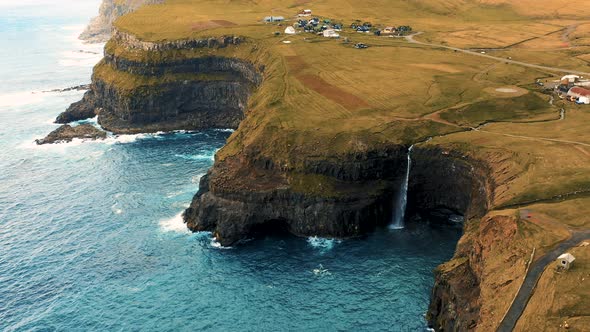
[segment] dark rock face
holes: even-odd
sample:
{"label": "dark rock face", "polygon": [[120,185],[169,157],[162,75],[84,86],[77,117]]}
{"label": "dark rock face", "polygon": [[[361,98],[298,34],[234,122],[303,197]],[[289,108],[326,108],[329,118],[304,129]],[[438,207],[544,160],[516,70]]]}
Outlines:
{"label": "dark rock face", "polygon": [[447,151],[437,148],[417,149],[412,153],[412,167],[409,181],[408,198],[408,207],[415,210],[423,210],[444,209],[454,211],[468,219],[481,217],[488,211],[491,191],[494,185],[489,182],[489,171],[486,164],[482,162],[468,159],[451,151]]}
{"label": "dark rock face", "polygon": [[38,145],[46,144],[50,144],[62,142],[69,142],[76,138],[83,139],[102,139],[106,138],[106,132],[100,130],[89,124],[85,124],[74,127],[67,125],[63,125],[49,134],[43,139],[35,140]]}
{"label": "dark rock face", "polygon": [[479,305],[478,301],[480,296],[479,279],[472,269],[468,260],[463,260],[455,267],[447,271],[440,268],[436,270],[436,278],[432,293],[427,317],[429,325],[437,331],[469,331],[474,329],[477,325],[479,317]]}
{"label": "dark rock face", "polygon": [[[227,179],[227,165],[218,162],[207,176],[203,178],[200,189],[184,216],[188,226],[195,231],[213,231],[222,245],[230,245],[249,236],[256,225],[281,221],[292,234],[304,236],[313,235],[332,237],[350,237],[364,234],[379,225],[387,224],[391,217],[394,198],[401,183],[405,166],[405,149],[393,149],[389,151],[374,152],[342,158],[340,162],[321,161],[308,163],[307,172],[334,177],[339,190],[346,194],[329,198],[311,194],[297,193],[290,188],[281,170],[256,167],[254,163],[236,167],[255,168],[256,177],[245,180],[251,183],[257,183],[273,177],[278,179],[262,190],[250,188],[246,190],[235,190],[235,185],[224,186],[223,183],[232,182],[232,175]],[[414,159],[418,162],[418,168],[412,170],[411,177],[415,176],[421,181],[434,182],[442,189],[450,189],[470,193],[446,198],[447,192],[439,190],[426,194],[414,194],[414,204],[420,204],[419,208],[446,206],[460,213],[469,213],[471,204],[483,204],[487,208],[486,188],[482,189],[475,166],[471,167],[468,162],[445,156],[433,149],[419,152]],[[450,176],[440,177],[421,165],[436,163]],[[422,189],[415,181],[410,191]],[[458,165],[462,165],[459,172],[454,172]],[[261,163],[268,166],[273,163]],[[239,179],[244,182],[244,175]]]}
{"label": "dark rock face", "polygon": [[263,193],[258,193],[222,195],[218,196],[208,190],[207,183],[210,174],[205,177],[201,183],[202,188],[195,197],[190,207],[185,212],[184,217],[188,227],[194,231],[213,231],[222,245],[231,245],[252,236],[255,230],[262,230],[279,222],[286,232],[300,236],[353,237],[365,234],[384,222],[390,213],[389,202],[378,197],[364,196],[352,196],[344,198],[323,199],[287,190],[278,189]]}
{"label": "dark rock face", "polygon": [[55,120],[56,123],[64,124],[72,122],[86,119],[94,117],[96,114],[95,99],[95,95],[93,91],[89,89],[84,95],[83,99],[70,105],[66,111],[61,113]]}
{"label": "dark rock face", "polygon": [[167,74],[194,73],[215,75],[222,74],[222,78],[207,80],[190,80],[167,82],[161,84],[142,86],[131,91],[121,91],[117,86],[111,85],[95,77],[91,85],[91,90],[87,92],[82,100],[73,104],[56,119],[57,123],[66,123],[77,120],[98,116],[98,121],[102,127],[115,133],[132,133],[179,130],[195,130],[207,128],[236,128],[243,118],[248,99],[253,90],[261,81],[261,76],[251,63],[236,59],[212,57],[154,64],[140,63],[122,60],[107,56],[105,62],[122,71],[139,75],[157,77]]}

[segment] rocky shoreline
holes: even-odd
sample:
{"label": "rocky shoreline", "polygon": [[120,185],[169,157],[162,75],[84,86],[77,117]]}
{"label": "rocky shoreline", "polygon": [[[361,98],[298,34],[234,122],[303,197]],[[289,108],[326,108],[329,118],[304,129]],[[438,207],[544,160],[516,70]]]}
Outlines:
{"label": "rocky shoreline", "polygon": [[107,133],[97,128],[90,124],[83,124],[77,126],[63,125],[58,128],[50,133],[44,138],[35,140],[36,144],[40,145],[47,144],[51,144],[65,142],[70,142],[75,139],[90,139],[88,140],[106,139]]}

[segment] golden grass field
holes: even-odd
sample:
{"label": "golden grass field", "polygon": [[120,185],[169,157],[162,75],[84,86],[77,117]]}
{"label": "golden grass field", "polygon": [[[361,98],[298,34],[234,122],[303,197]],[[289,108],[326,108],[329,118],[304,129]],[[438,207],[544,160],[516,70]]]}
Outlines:
{"label": "golden grass field", "polygon": [[[119,56],[156,62],[170,57],[181,58],[211,55],[240,57],[265,66],[263,83],[251,98],[247,117],[216,156],[217,160],[253,151],[296,169],[305,160],[316,158],[335,158],[343,154],[399,144],[408,145],[433,137],[426,145],[458,150],[475,158],[488,161],[493,167],[496,190],[491,214],[512,216],[525,207],[537,215],[537,221],[519,221],[522,234],[504,250],[519,252],[518,262],[524,262],[534,246],[541,253],[567,237],[567,229],[587,229],[590,225],[590,107],[554,100],[533,83],[538,79],[544,82],[558,79],[565,73],[555,70],[533,69],[496,60],[434,47],[412,44],[401,38],[378,37],[345,30],[340,35],[350,39],[351,43],[305,34],[273,36],[286,27],[262,23],[263,16],[280,15],[290,19],[302,8],[312,8],[315,15],[349,24],[354,18],[383,26],[405,24],[425,33],[415,38],[422,41],[462,48],[485,49],[486,54],[533,64],[590,72],[590,6],[586,0],[412,0],[400,1],[370,0],[361,2],[346,0],[295,1],[243,0],[168,0],[164,4],[147,6],[116,21],[117,28],[149,42],[234,34],[247,37],[249,41],[238,47],[150,54],[129,50],[112,42],[106,48]],[[570,314],[569,308],[588,308],[588,296],[577,296],[576,282],[588,273],[588,249],[576,249],[580,255],[581,273],[554,275],[550,267],[546,271],[519,329],[558,330],[558,324]],[[499,252],[497,258],[490,258],[488,275],[491,279],[483,285],[482,293],[487,299],[481,309],[491,325],[479,326],[480,331],[492,330],[517,288],[517,283],[504,287],[505,296],[495,300],[496,282],[523,273],[523,266],[505,269]],[[156,83],[152,79],[117,73],[99,66],[96,74],[129,90]],[[295,171],[290,178],[294,190],[309,191],[309,183],[324,182],[329,185],[329,179],[309,178]],[[354,42],[364,42],[372,47],[362,50],[352,48]],[[557,281],[567,285],[565,295],[555,291]],[[588,322],[589,313],[580,311],[585,316],[574,318],[579,323]],[[552,318],[546,321],[534,317],[538,313]],[[586,295],[590,289],[587,282],[581,284]],[[190,77],[166,77],[166,81]],[[550,294],[550,300],[544,300],[544,293]],[[497,89],[512,89],[511,94]],[[487,123],[476,131],[471,128]]]}

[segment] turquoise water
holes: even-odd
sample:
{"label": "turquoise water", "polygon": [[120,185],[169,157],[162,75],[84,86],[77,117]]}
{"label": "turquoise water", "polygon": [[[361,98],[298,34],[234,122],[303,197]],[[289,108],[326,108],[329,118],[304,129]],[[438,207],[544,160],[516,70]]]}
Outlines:
{"label": "turquoise water", "polygon": [[67,106],[81,97],[82,92],[45,93],[41,91],[89,83],[92,66],[100,57],[101,47],[83,45],[74,39],[98,6],[98,1],[79,1],[73,5],[65,1],[46,1],[47,5],[14,6],[15,1],[0,3],[0,331],[102,331],[106,330],[177,331],[421,331],[425,329],[424,315],[433,281],[432,268],[452,256],[459,230],[411,223],[403,230],[382,230],[364,238],[343,241],[273,237],[249,242],[238,248],[220,249],[207,233],[190,234],[178,217],[198,189],[198,180],[212,164],[215,151],[223,145],[230,132],[214,131],[110,137],[104,142],[83,142],[37,147],[31,142],[55,128],[51,120]]}

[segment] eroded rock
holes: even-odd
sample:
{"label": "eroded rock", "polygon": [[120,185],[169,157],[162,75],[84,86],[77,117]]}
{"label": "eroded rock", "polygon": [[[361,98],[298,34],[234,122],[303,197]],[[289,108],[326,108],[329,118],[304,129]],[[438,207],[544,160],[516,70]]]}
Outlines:
{"label": "eroded rock", "polygon": [[43,139],[38,139],[35,141],[38,145],[58,143],[61,142],[71,142],[74,138],[85,139],[89,139],[93,140],[106,138],[106,132],[99,129],[90,124],[84,124],[77,126],[73,127],[69,125],[63,125],[53,131],[49,134]]}

